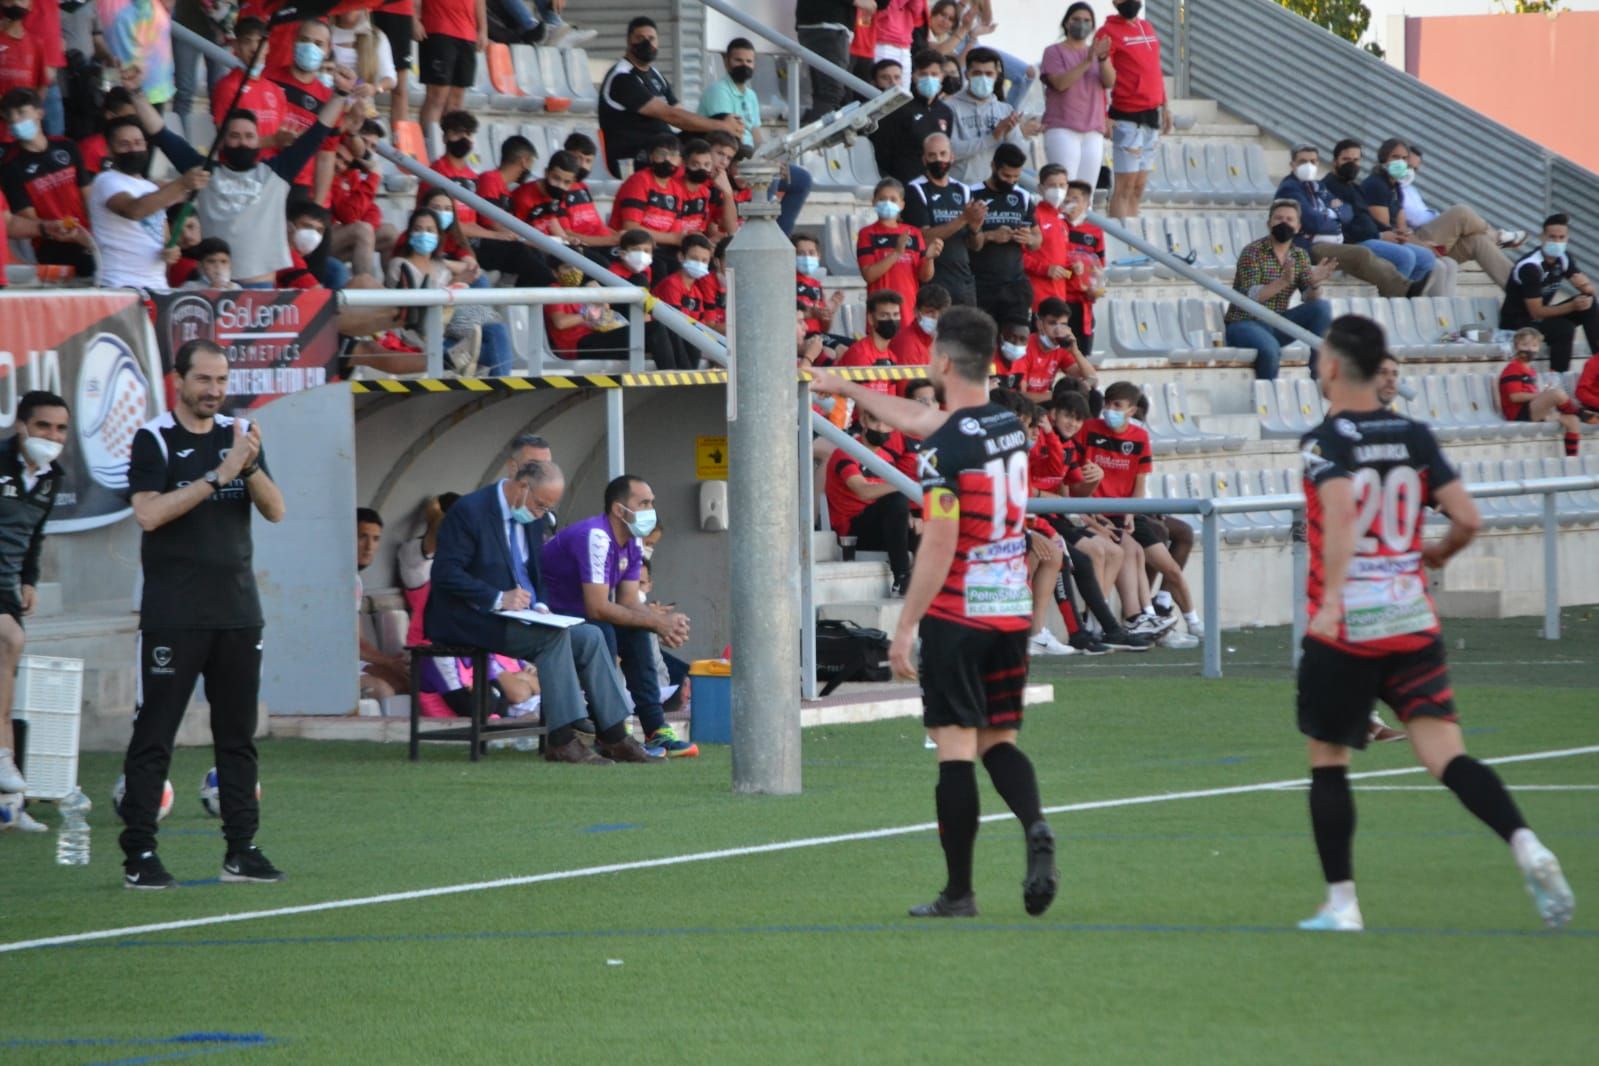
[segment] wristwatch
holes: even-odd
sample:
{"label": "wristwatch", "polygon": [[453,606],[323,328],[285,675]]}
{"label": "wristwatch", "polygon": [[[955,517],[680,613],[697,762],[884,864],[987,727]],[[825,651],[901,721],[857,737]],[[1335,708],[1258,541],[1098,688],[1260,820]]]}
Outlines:
{"label": "wristwatch", "polygon": [[222,484],[219,475],[216,470],[208,470],[204,475],[204,482],[211,487],[214,493],[220,490]]}

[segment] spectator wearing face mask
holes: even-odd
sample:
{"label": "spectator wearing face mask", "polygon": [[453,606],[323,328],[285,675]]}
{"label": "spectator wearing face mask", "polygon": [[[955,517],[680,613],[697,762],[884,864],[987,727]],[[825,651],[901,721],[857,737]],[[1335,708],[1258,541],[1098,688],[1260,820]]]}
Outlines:
{"label": "spectator wearing face mask", "polygon": [[1108,212],[1114,218],[1136,217],[1154,165],[1159,138],[1172,132],[1172,120],[1166,96],[1161,61],[1160,42],[1152,23],[1138,17],[1143,7],[1141,0],[1123,0],[1115,4],[1116,14],[1108,17],[1096,36],[1112,41],[1109,60],[1116,71],[1107,114],[1111,122],[1113,188]]}
{"label": "spectator wearing face mask", "polygon": [[930,257],[934,264],[933,279],[948,292],[954,304],[974,305],[976,296],[969,251],[969,237],[983,225],[987,210],[986,203],[975,201],[972,188],[950,178],[953,156],[950,139],[940,132],[928,136],[922,146],[923,175],[906,186],[904,221],[921,229],[924,241],[944,241],[941,254]]}
{"label": "spectator wearing face mask", "polygon": [[874,208],[879,220],[859,230],[857,244],[857,259],[869,294],[891,290],[899,295],[901,305],[912,305],[919,285],[933,279],[934,262],[943,249],[943,242],[937,238],[925,244],[920,230],[900,220],[904,204],[904,188],[898,180],[884,177],[874,188]]}
{"label": "spectator wearing face mask", "polygon": [[1105,236],[1102,228],[1086,219],[1094,190],[1088,182],[1074,181],[1068,184],[1063,213],[1069,226],[1067,236],[1072,277],[1068,279],[1066,301],[1070,310],[1069,325],[1081,351],[1086,355],[1092,353],[1095,333],[1094,304],[1105,295],[1104,270],[1106,265]]}
{"label": "spectator wearing face mask", "polygon": [[[909,580],[911,562],[909,500],[890,484],[866,472],[858,460],[841,448],[832,452],[825,464],[824,487],[832,529],[838,537],[853,537],[858,550],[887,552],[892,576],[892,595],[903,596]],[[862,441],[881,455],[893,432],[890,426],[863,412],[861,417]]]}
{"label": "spectator wearing face mask", "polygon": [[[210,184],[194,199],[203,234],[224,238],[234,250],[234,279],[245,288],[272,288],[276,273],[292,265],[282,222],[294,177],[321,148],[342,120],[348,99],[366,100],[372,96],[371,86],[355,86],[349,76],[341,73],[336,83],[339,92],[323,104],[315,123],[303,131],[293,144],[268,161],[262,161],[259,131],[253,115],[240,111],[229,113],[218,132],[221,145],[216,157],[221,165],[212,173]],[[185,140],[164,126],[162,118],[137,89],[137,68],[123,68],[124,86],[132,92],[145,133],[179,170],[201,167],[204,158]]]}
{"label": "spectator wearing face mask", "polygon": [[[674,265],[670,271],[656,261],[654,235],[648,230],[633,228],[621,232],[615,256],[610,262],[611,271],[629,283],[648,290],[653,289],[653,278],[667,276],[678,268]],[[698,354],[646,313],[644,337],[646,351],[658,370],[692,369],[698,365]],[[612,309],[626,321],[631,310],[627,305],[614,305]],[[620,358],[625,354],[626,341],[625,336],[615,339],[620,351],[613,353],[613,357]]]}
{"label": "spectator wearing face mask", "polygon": [[[930,351],[939,319],[951,305],[951,298],[947,290],[936,282],[930,282],[921,286],[917,293],[912,316],[901,324],[890,344],[890,351],[897,365],[929,365]],[[910,386],[906,385],[903,394],[910,398]]]}
{"label": "spectator wearing face mask", "polygon": [[1300,231],[1295,237],[1295,244],[1309,253],[1313,266],[1331,259],[1342,273],[1374,285],[1383,297],[1401,297],[1419,295],[1426,281],[1413,282],[1393,264],[1362,244],[1345,241],[1344,224],[1354,215],[1351,205],[1335,197],[1320,180],[1319,151],[1314,145],[1301,145],[1292,151],[1290,173],[1281,180],[1273,199],[1292,199],[1299,205]]}
{"label": "spectator wearing face mask", "polygon": [[275,283],[278,288],[316,289],[324,286],[322,275],[327,265],[327,257],[324,244],[332,218],[328,210],[307,200],[296,200],[289,205],[286,221],[286,232],[290,250],[291,266],[277,273]]}
{"label": "spectator wearing face mask", "polygon": [[1068,175],[1065,167],[1051,162],[1039,171],[1040,200],[1035,209],[1035,220],[1040,236],[1039,246],[1023,254],[1024,267],[1033,290],[1033,307],[1049,299],[1064,300],[1067,294],[1067,281],[1072,275],[1068,264],[1070,223],[1062,214],[1068,191]]}
{"label": "spectator wearing face mask", "polygon": [[752,84],[757,60],[755,46],[748,38],[738,37],[729,42],[723,56],[725,75],[708,86],[702,94],[697,112],[704,118],[713,119],[723,116],[737,117],[743,124],[740,142],[752,148],[758,144],[758,132],[761,126],[759,98]]}
{"label": "spectator wearing face mask", "polygon": [[[663,272],[668,273],[676,269],[675,247],[682,241],[678,231],[679,211],[686,192],[680,173],[681,145],[675,136],[667,134],[659,137],[649,145],[648,166],[637,171],[622,183],[614,200],[610,224],[614,230],[643,229],[651,234]],[[663,246],[674,250],[662,255]]]}
{"label": "spectator wearing face mask", "polygon": [[194,258],[197,264],[195,273],[181,288],[203,290],[236,290],[241,287],[231,279],[231,250],[227,242],[218,237],[203,238],[194,249]]}
{"label": "spectator wearing face mask", "polygon": [[[445,226],[468,243],[471,257],[483,271],[495,271],[512,278],[516,287],[546,287],[553,283],[554,275],[540,255],[507,232],[485,224],[471,205],[454,199],[449,208],[453,226]],[[444,139],[444,153],[431,164],[432,168],[462,187],[480,194],[484,175],[495,174],[492,170],[479,174],[474,164],[475,138],[480,123],[469,111],[455,110],[445,114],[440,123]],[[425,185],[419,192],[419,203],[437,196],[439,189]],[[490,179],[490,189],[495,192],[504,183]],[[477,285],[483,287],[489,283],[485,280]]]}
{"label": "spectator wearing face mask", "polygon": [[1526,236],[1492,229],[1475,210],[1465,205],[1454,205],[1423,223],[1408,216],[1404,209],[1403,183],[1413,177],[1408,144],[1397,138],[1391,138],[1378,147],[1378,165],[1363,185],[1374,216],[1380,224],[1390,225],[1405,237],[1441,250],[1443,255],[1459,263],[1476,262],[1500,288],[1504,288],[1510,273],[1510,262],[1500,249],[1502,245],[1519,244]]}
{"label": "spectator wearing face mask", "polygon": [[1047,48],[1039,65],[1045,88],[1044,144],[1049,163],[1063,167],[1068,179],[1096,184],[1104,161],[1105,118],[1107,93],[1115,87],[1116,69],[1109,59],[1113,41],[1108,36],[1094,39],[1095,15],[1091,5],[1080,0],[1069,6],[1061,24],[1065,39]]}
{"label": "spectator wearing face mask", "polygon": [[703,311],[698,283],[710,275],[713,246],[710,240],[700,233],[686,236],[682,245],[679,268],[656,283],[651,292],[660,301],[677,309],[696,321],[701,319]]}
{"label": "spectator wearing face mask", "polygon": [[943,96],[942,57],[935,51],[923,51],[916,55],[909,87],[913,94],[910,102],[883,117],[870,137],[880,174],[910,184],[924,174],[924,144],[934,134],[948,135],[954,127],[954,116]]}
{"label": "spectator wearing face mask", "polygon": [[808,334],[830,334],[835,318],[844,301],[843,290],[835,290],[831,297],[826,295],[821,282],[816,276],[820,271],[819,246],[815,238],[802,235],[791,238],[795,251],[796,273],[796,301],[798,309],[804,314],[804,324]]}
{"label": "spectator wearing face mask", "polygon": [[1036,135],[1040,128],[1036,120],[1026,119],[998,95],[1002,59],[993,50],[984,47],[971,50],[966,57],[966,86],[947,101],[953,117],[950,139],[953,155],[953,174],[956,179],[970,185],[982,183],[989,175],[990,163],[997,146],[1010,145],[1025,152],[1028,137]]}
{"label": "spectator wearing face mask", "polygon": [[[476,178],[476,191],[478,195],[504,209],[510,210],[514,192],[531,177],[538,154],[532,142],[522,134],[514,134],[501,141],[499,166],[481,172]],[[505,233],[497,224],[486,218],[479,218],[479,222],[494,233]]]}
{"label": "spectator wearing face mask", "polygon": [[[1300,227],[1297,202],[1290,200],[1273,202],[1268,217],[1269,234],[1247,245],[1239,254],[1233,288],[1318,336],[1325,335],[1332,317],[1329,303],[1320,298],[1320,285],[1332,274],[1335,264],[1331,259],[1312,267],[1308,254],[1292,242]],[[1291,337],[1231,304],[1225,314],[1227,346],[1254,349],[1257,353],[1254,368],[1257,379],[1275,380],[1281,360],[1281,345],[1291,342]],[[1288,306],[1295,291],[1299,292],[1303,301],[1293,309]],[[1315,352],[1313,348],[1310,365],[1312,377],[1316,374]]]}
{"label": "spectator wearing face mask", "polygon": [[83,194],[94,174],[83,167],[76,145],[66,138],[45,136],[42,124],[43,114],[38,94],[30,89],[11,89],[0,98],[0,113],[14,141],[0,164],[0,181],[12,211],[18,216],[38,221],[45,235],[33,243],[36,263],[70,265],[79,277],[91,278],[94,272]]}
{"label": "spectator wearing face mask", "polygon": [[[283,56],[273,53],[264,77],[280,87],[287,107],[279,131],[296,138],[317,123],[320,112],[339,93],[351,93],[356,81],[354,72],[334,70],[331,60],[331,26],[322,19],[306,19],[296,26],[293,49]],[[330,131],[321,148],[291,179],[291,183],[304,187],[315,201],[324,203],[331,185],[335,153],[339,142],[338,131]],[[370,96],[372,91],[368,85],[365,95]]]}
{"label": "spectator wearing face mask", "polygon": [[[1347,216],[1340,208],[1339,213],[1344,243],[1361,245],[1391,264],[1412,283],[1419,283],[1410,294],[1419,295],[1427,289],[1436,263],[1436,256],[1430,248],[1395,229],[1388,219],[1386,200],[1373,205],[1368,195],[1366,184],[1360,181],[1362,148],[1358,141],[1346,137],[1333,147],[1333,170],[1324,178],[1324,185],[1337,207],[1348,207]],[[1377,187],[1381,196],[1387,196],[1386,187]],[[1374,206],[1383,212],[1380,221]]]}
{"label": "spectator wearing face mask", "polygon": [[742,138],[745,126],[737,117],[710,119],[680,107],[669,82],[654,66],[658,53],[658,30],[653,19],[640,15],[627,24],[627,54],[608,72],[600,88],[598,115],[606,151],[608,169],[613,177],[623,177],[621,161],[638,159],[664,136],[674,134],[674,130],[702,134],[718,128]]}
{"label": "spectator wearing face mask", "polygon": [[182,201],[193,191],[205,189],[212,175],[198,165],[160,186],[143,176],[149,165],[149,152],[143,126],[136,116],[113,119],[105,132],[112,168],[99,173],[90,185],[87,197],[88,216],[99,249],[96,285],[102,288],[132,287],[158,291],[167,289],[166,265],[180,257],[176,244],[168,245],[167,208]]}
{"label": "spectator wearing face mask", "polygon": [[1033,302],[1022,259],[1027,251],[1038,249],[1041,238],[1035,222],[1035,204],[1031,195],[1017,185],[1028,157],[1021,147],[1007,143],[994,150],[990,176],[984,184],[973,192],[973,200],[985,206],[982,224],[968,240],[978,305],[1002,321],[1005,317],[1028,319]]}
{"label": "spectator wearing face mask", "polygon": [[[1568,249],[1569,217],[1562,212],[1545,218],[1537,248],[1516,262],[1507,286],[1498,328],[1506,330],[1529,327],[1538,331],[1548,343],[1551,369],[1563,373],[1570,368],[1576,330],[1581,327],[1591,350],[1599,351],[1599,310],[1594,283],[1581,271]],[[1599,355],[1589,358],[1589,368],[1599,361]]]}
{"label": "spectator wearing face mask", "polygon": [[738,226],[737,199],[726,170],[717,168],[710,146],[706,141],[695,138],[682,143],[681,193],[674,230],[682,241],[692,234],[709,234],[713,240],[736,231]]}
{"label": "spectator wearing face mask", "polygon": [[1579,453],[1582,422],[1599,422],[1599,411],[1586,411],[1561,387],[1540,388],[1532,364],[1540,354],[1544,338],[1539,331],[1529,326],[1516,331],[1512,341],[1512,358],[1500,373],[1498,384],[1503,417],[1510,422],[1559,422],[1563,431],[1563,447],[1566,458],[1576,457]]}
{"label": "spectator wearing face mask", "polygon": [[[849,347],[838,361],[839,367],[860,367],[897,365],[891,344],[901,330],[904,301],[898,291],[884,290],[871,295],[867,300],[868,333]],[[897,384],[890,382],[866,382],[866,386],[890,394],[897,392]]]}
{"label": "spectator wearing face mask", "polygon": [[[283,148],[294,141],[294,132],[279,133],[289,110],[283,87],[263,75],[272,60],[267,24],[257,17],[242,17],[235,24],[232,51],[243,67],[227,70],[208,93],[213,122],[219,129],[231,103],[238,97],[236,109],[249,111],[256,116],[259,136],[264,147]],[[239,85],[248,75],[249,80],[239,96]]]}

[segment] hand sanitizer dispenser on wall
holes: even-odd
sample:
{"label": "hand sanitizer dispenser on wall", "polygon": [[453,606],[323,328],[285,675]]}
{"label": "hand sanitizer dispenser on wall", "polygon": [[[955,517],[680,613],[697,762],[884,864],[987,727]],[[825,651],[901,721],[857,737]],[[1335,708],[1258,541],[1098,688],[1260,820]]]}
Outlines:
{"label": "hand sanitizer dispenser on wall", "polygon": [[699,496],[699,519],[701,531],[709,532],[726,532],[728,528],[727,501],[727,482],[718,480],[701,482]]}

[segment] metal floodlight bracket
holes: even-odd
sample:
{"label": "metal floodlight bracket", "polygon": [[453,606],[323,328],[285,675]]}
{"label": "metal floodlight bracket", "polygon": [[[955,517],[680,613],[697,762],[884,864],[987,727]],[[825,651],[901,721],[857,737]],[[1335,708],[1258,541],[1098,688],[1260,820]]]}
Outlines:
{"label": "metal floodlight bracket", "polygon": [[797,159],[805,153],[824,150],[838,143],[852,145],[860,136],[872,134],[881,118],[910,102],[912,98],[907,90],[896,87],[864,101],[856,102],[828,114],[786,135],[768,139],[754,153],[751,161],[784,162]]}

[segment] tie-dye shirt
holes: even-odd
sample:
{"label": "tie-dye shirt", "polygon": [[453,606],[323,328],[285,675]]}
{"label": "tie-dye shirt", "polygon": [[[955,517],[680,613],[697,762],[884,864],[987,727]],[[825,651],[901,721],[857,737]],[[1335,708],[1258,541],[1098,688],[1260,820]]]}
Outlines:
{"label": "tie-dye shirt", "polygon": [[159,0],[96,0],[98,18],[107,48],[120,64],[138,63],[143,67],[145,95],[152,104],[161,105],[174,96],[174,72],[169,11]]}

